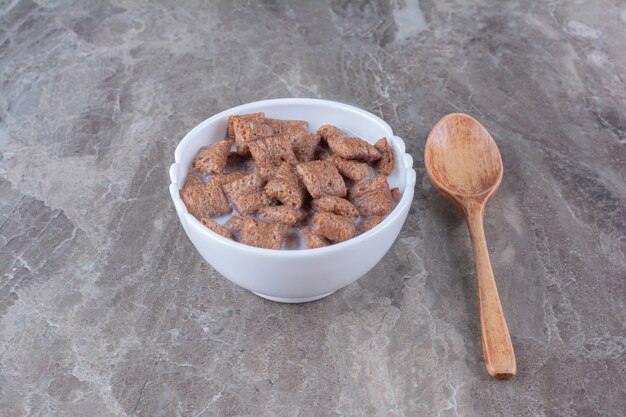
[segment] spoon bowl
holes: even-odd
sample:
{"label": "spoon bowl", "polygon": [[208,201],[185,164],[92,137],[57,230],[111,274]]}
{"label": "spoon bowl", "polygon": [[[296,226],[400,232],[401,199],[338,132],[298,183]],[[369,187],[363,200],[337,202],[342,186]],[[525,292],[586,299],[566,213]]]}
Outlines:
{"label": "spoon bowl", "polygon": [[486,366],[490,375],[497,378],[507,378],[516,374],[516,362],[512,344],[492,270],[485,238],[483,220],[486,205],[498,189],[503,177],[503,164],[497,145],[489,133],[477,120],[465,114],[456,113],[445,116],[431,130],[425,148],[425,163],[428,174],[436,188],[465,216],[470,233],[475,264],[482,343]]}
{"label": "spoon bowl", "polygon": [[425,159],[430,177],[440,191],[444,191],[454,197],[470,197],[475,196],[479,198],[486,195],[490,198],[498,188],[503,176],[503,165],[497,145],[489,133],[480,123],[470,116],[458,113],[448,115],[441,119],[431,130],[426,146]]}

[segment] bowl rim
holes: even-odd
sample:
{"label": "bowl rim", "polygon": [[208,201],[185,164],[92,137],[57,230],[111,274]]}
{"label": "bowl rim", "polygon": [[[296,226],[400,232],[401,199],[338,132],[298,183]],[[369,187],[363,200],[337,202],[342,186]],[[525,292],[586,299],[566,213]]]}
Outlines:
{"label": "bowl rim", "polygon": [[[212,116],[197,125],[184,136],[175,149],[175,162],[169,167],[170,179],[170,195],[177,209],[180,207],[189,227],[192,226],[204,236],[226,246],[252,254],[270,256],[281,258],[292,258],[316,256],[331,253],[374,238],[379,233],[386,229],[400,216],[404,208],[411,205],[413,197],[416,178],[416,173],[413,167],[413,157],[406,152],[404,141],[399,137],[394,135],[390,126],[381,118],[367,111],[351,105],[335,101],[310,98],[279,98],[251,102],[227,109]],[[305,104],[311,104],[337,107],[357,113],[367,117],[378,124],[390,134],[388,140],[398,141],[402,153],[395,163],[404,165],[405,173],[405,186],[400,200],[382,222],[366,232],[346,241],[333,244],[325,247],[309,249],[287,250],[266,249],[243,244],[226,238],[204,226],[198,219],[191,215],[180,197],[177,176],[172,174],[178,167],[183,150],[194,135],[205,126],[229,115],[245,111],[246,108],[260,105],[293,104],[298,102]],[[411,193],[405,192],[410,188]]]}

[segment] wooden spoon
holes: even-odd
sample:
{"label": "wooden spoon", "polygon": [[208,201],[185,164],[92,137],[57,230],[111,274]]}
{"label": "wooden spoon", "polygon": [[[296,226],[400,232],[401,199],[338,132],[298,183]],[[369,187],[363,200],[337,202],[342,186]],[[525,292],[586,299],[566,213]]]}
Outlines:
{"label": "wooden spoon", "polygon": [[483,219],[486,205],[498,189],[503,176],[503,166],[498,147],[488,132],[477,120],[466,114],[457,113],[445,116],[432,128],[427,140],[425,150],[425,165],[432,182],[439,191],[456,207],[465,215],[469,229],[473,250],[475,265],[483,350],[487,370],[490,375],[497,378],[507,378],[516,374],[516,363],[514,351],[502,308],[490,262],[484,231]]}

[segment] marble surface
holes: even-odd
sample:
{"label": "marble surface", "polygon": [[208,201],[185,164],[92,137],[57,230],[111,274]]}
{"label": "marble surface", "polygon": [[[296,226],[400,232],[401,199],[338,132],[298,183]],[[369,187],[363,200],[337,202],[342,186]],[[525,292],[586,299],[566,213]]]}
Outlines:
{"label": "marble surface", "polygon": [[[185,2],[0,0],[0,416],[617,416],[626,415],[626,79],[626,4],[623,0],[573,1],[332,1],[328,2],[242,1]],[[199,257],[180,226],[166,188],[175,145],[189,129],[214,113],[245,102],[275,97],[318,97],[352,103],[382,116],[407,142],[418,172],[416,195],[405,228],[382,262],[356,283],[317,303],[285,305],[265,301],[225,280]],[[498,382],[487,376],[482,359],[473,268],[467,229],[457,214],[431,187],[423,166],[423,148],[429,128],[445,113],[467,111],[483,122],[499,144],[506,169],[502,187],[488,208],[486,225],[493,266],[516,351],[519,376]]]}

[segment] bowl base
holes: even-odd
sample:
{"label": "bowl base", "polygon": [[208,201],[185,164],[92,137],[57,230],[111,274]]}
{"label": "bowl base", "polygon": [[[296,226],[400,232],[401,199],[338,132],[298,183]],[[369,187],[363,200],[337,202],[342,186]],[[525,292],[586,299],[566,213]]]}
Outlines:
{"label": "bowl base", "polygon": [[296,298],[290,298],[276,297],[262,294],[254,292],[253,293],[261,297],[271,301],[283,303],[305,303],[319,300],[328,296],[334,293],[334,291],[328,293],[320,295],[310,297]]}

